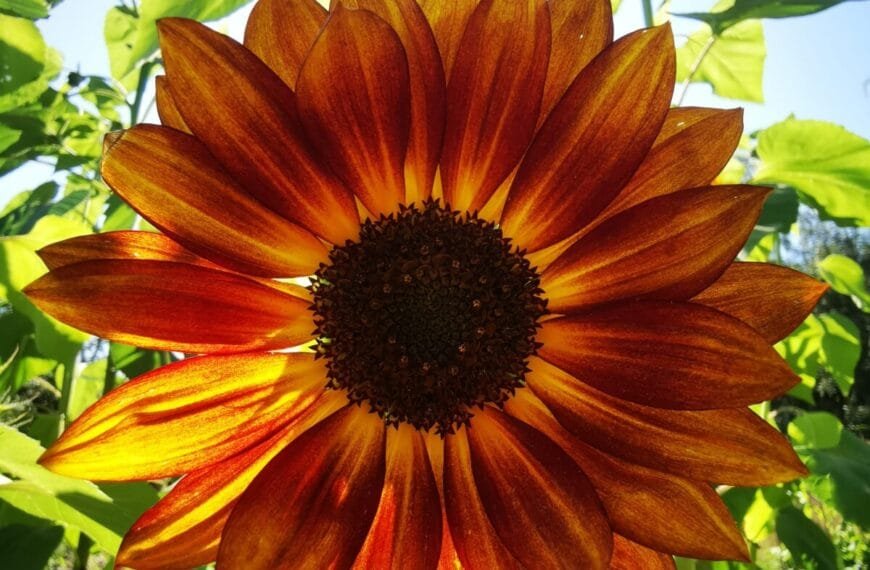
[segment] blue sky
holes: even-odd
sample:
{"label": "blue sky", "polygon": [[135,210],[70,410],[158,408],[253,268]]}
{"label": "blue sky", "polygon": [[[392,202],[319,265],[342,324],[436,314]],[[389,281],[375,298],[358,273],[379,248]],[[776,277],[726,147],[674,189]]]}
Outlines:
{"label": "blue sky", "polygon": [[[765,103],[755,104],[715,97],[707,85],[693,83],[683,104],[722,107],[744,106],[747,132],[763,128],[781,120],[793,113],[799,118],[825,120],[837,123],[866,138],[870,138],[870,1],[855,1],[844,3],[826,11],[806,17],[764,21],[767,50],[764,83]],[[103,38],[103,18],[108,9],[116,4],[115,0],[67,0],[55,9],[51,18],[38,22],[48,44],[64,53],[66,70],[78,69],[84,74],[109,75],[108,61]],[[15,194],[45,180],[49,173],[44,165],[30,165],[4,177],[0,193],[0,205]],[[616,18],[617,36],[643,26],[640,0],[624,0]],[[219,25],[221,29],[240,38],[249,7],[238,12]],[[693,0],[672,0],[671,11],[675,13],[704,10],[713,2]],[[678,18],[673,23],[678,44],[699,26],[699,22]],[[147,119],[157,122],[153,112]]]}

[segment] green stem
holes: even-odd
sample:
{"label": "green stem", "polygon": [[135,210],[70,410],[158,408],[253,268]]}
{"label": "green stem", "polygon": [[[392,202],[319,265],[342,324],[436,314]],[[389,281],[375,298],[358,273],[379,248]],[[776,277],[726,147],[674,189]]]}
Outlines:
{"label": "green stem", "polygon": [[106,360],[106,370],[104,378],[103,395],[108,394],[115,387],[116,377],[116,372],[113,359],[110,352]]}
{"label": "green stem", "polygon": [[642,0],[643,8],[643,13],[644,17],[645,27],[652,27],[654,24],[654,18],[652,4],[652,0]]}
{"label": "green stem", "polygon": [[80,533],[78,543],[76,550],[76,559],[74,567],[74,570],[86,570],[87,568],[90,550],[94,542],[89,536],[83,533]]}
{"label": "green stem", "polygon": [[63,375],[61,391],[61,399],[59,404],[60,410],[64,417],[65,424],[69,418],[69,407],[71,395],[74,389],[75,379],[75,358],[72,358],[69,362],[62,364],[63,368]]}
{"label": "green stem", "polygon": [[156,62],[146,62],[141,66],[138,81],[137,88],[134,100],[130,107],[130,126],[136,125],[139,121],[139,114],[150,75],[151,70],[155,63]]}

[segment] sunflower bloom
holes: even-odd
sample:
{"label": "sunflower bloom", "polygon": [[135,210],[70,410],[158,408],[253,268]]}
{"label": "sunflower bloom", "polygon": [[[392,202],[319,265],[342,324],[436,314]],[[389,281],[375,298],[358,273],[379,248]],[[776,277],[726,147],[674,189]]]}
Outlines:
{"label": "sunflower bloom", "polygon": [[156,83],[161,126],[141,125],[106,138],[102,171],[105,181],[160,233],[121,231],[71,239],[41,250],[50,272],[28,287],[27,294],[50,315],[106,339],[190,356],[129,381],[89,408],[40,459],[57,473],[97,480],[126,481],[182,476],[170,492],[135,523],[123,542],[117,563],[136,568],[185,568],[217,560],[218,568],[674,568],[671,556],[747,560],[747,546],[712,484],[769,485],[807,472],[785,439],[746,407],[785,392],[798,380],[770,345],[787,335],[811,311],[825,286],[788,268],[733,261],[752,229],[769,190],[750,186],[710,186],[739,141],[741,111],[670,107],[674,78],[674,42],[667,26],[640,31],[613,42],[609,0],[341,0],[328,13],[312,0],[261,0],[253,10],[242,45],[189,19],[167,19],[158,23],[167,76]]}

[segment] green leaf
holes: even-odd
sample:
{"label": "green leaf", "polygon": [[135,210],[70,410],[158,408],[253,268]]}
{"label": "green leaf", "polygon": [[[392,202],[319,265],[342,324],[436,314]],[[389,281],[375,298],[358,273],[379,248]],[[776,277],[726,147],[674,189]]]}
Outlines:
{"label": "green leaf", "polygon": [[611,4],[612,12],[613,13],[615,14],[618,10],[622,2],[622,0],[611,0]]}
{"label": "green leaf", "polygon": [[832,448],[812,451],[806,462],[813,473],[821,475],[829,475],[834,483],[833,498],[838,509],[845,519],[853,522],[865,529],[870,528],[870,511],[867,507],[870,502],[870,446],[850,432],[843,429],[838,445]]}
{"label": "green leaf", "polygon": [[710,84],[717,95],[730,98],[756,102],[763,102],[763,72],[766,50],[762,26],[759,21],[747,21],[726,30],[720,35],[715,35],[710,27],[705,25],[698,31],[690,35],[685,44],[677,49],[677,81],[686,81],[706,83]]}
{"label": "green leaf", "polygon": [[787,507],[780,510],[776,517],[776,534],[789,550],[797,563],[799,567],[806,567],[806,562],[810,563],[819,570],[836,570],[838,566],[838,556],[835,548],[829,537],[814,522],[809,519],[800,511],[793,507]]}
{"label": "green leaf", "polygon": [[819,315],[819,321],[824,332],[821,341],[821,353],[820,364],[826,368],[837,383],[843,393],[847,395],[854,381],[855,369],[861,354],[860,334],[856,325],[848,318],[836,312]]}
{"label": "green leaf", "polygon": [[44,18],[48,16],[48,6],[46,0],[0,0],[0,13],[8,14],[33,20],[34,19]]}
{"label": "green leaf", "polygon": [[799,201],[796,193],[792,188],[776,188],[765,201],[761,215],[756,224],[755,229],[766,233],[775,232],[788,233],[792,225],[797,221]]}
{"label": "green leaf", "polygon": [[127,345],[112,342],[110,345],[110,355],[114,365],[117,370],[121,370],[128,378],[132,378],[153,370],[162,364],[161,357],[161,352],[143,349]]}
{"label": "green leaf", "polygon": [[46,51],[46,46],[41,34],[34,23],[26,19],[0,14],[0,29],[4,30],[0,38],[0,95],[5,95],[40,77],[43,70]]}
{"label": "green leaf", "polygon": [[870,142],[838,125],[821,121],[801,120],[790,118],[759,132],[756,152],[761,160],[753,182],[781,184],[795,188],[803,201],[816,208],[824,218],[831,219],[842,225],[870,225]]}
{"label": "green leaf", "polygon": [[724,11],[705,13],[683,13],[675,15],[701,20],[719,30],[723,30],[735,25],[746,19],[771,18],[783,18],[807,15],[821,11],[849,0],[735,0],[732,6]]}
{"label": "green leaf", "polygon": [[70,398],[68,412],[70,420],[73,420],[83,413],[87,408],[99,399],[103,392],[107,363],[107,359],[101,359],[87,365],[78,375],[74,380],[72,392]]}
{"label": "green leaf", "polygon": [[788,433],[795,443],[795,447],[804,450],[835,448],[839,443],[843,427],[838,418],[826,412],[808,412],[798,416],[788,425]]}
{"label": "green leaf", "polygon": [[48,567],[48,560],[63,540],[64,532],[63,527],[46,525],[32,526],[16,524],[0,527],[0,550],[3,554],[3,562],[5,567],[17,570],[41,570]]}
{"label": "green leaf", "polygon": [[863,269],[857,262],[846,256],[838,254],[831,254],[818,263],[818,268],[823,279],[831,285],[834,290],[842,294],[850,296],[858,307],[865,312],[870,312],[870,293],[867,288]]}
{"label": "green leaf", "polygon": [[0,153],[1,153],[17,142],[21,137],[22,131],[12,128],[0,123]]}

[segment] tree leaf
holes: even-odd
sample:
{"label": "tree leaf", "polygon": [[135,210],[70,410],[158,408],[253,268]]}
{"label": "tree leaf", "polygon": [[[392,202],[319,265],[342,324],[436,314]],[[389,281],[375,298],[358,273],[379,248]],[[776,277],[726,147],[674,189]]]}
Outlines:
{"label": "tree leaf", "polygon": [[820,364],[825,367],[837,383],[843,394],[848,394],[853,383],[855,371],[861,353],[860,334],[858,328],[850,319],[836,312],[819,315],[819,321],[824,332],[821,341],[821,353]]}
{"label": "tree leaf", "polygon": [[870,142],[838,125],[821,121],[803,120],[790,118],[759,132],[756,152],[761,160],[753,182],[781,184],[793,187],[798,191],[802,201],[816,208],[823,217],[834,220],[840,225],[870,225]]}
{"label": "tree leaf", "polygon": [[835,548],[829,537],[813,522],[800,511],[793,507],[787,507],[780,510],[776,517],[776,532],[779,538],[792,554],[799,567],[806,567],[805,562],[813,563],[818,570],[836,570],[838,566],[838,556]]}
{"label": "tree leaf", "polygon": [[870,446],[850,432],[843,429],[837,447],[812,451],[806,462],[813,473],[821,475],[829,475],[834,483],[833,498],[837,508],[844,518],[857,524],[865,529],[870,528],[870,509],[866,509],[870,501]]}
{"label": "tree leaf", "polygon": [[732,6],[725,10],[719,12],[697,13],[683,13],[674,15],[696,19],[703,21],[720,31],[728,28],[748,19],[769,18],[783,18],[807,15],[821,11],[849,0],[735,0]]}
{"label": "tree leaf", "polygon": [[846,256],[839,254],[831,254],[821,261],[817,266],[823,279],[830,284],[833,289],[842,294],[850,296],[858,307],[864,312],[870,312],[870,293],[867,288],[863,269],[857,262]]}
{"label": "tree leaf", "polygon": [[33,22],[27,19],[0,14],[0,29],[4,30],[0,38],[0,95],[9,94],[24,85],[40,77],[45,64],[46,45],[39,30]]}
{"label": "tree leaf", "polygon": [[3,554],[3,562],[5,567],[20,570],[41,570],[48,567],[48,561],[55,550],[60,544],[64,535],[64,530],[62,526],[40,525],[35,527],[26,525],[16,524],[0,527],[0,550]]}
{"label": "tree leaf", "polygon": [[34,19],[44,18],[48,16],[48,5],[46,0],[0,0],[0,13],[8,14],[33,20]]}
{"label": "tree leaf", "polygon": [[824,449],[836,447],[839,443],[843,427],[839,419],[827,412],[810,412],[798,415],[788,426],[788,434],[793,439],[796,449],[803,450]]}

